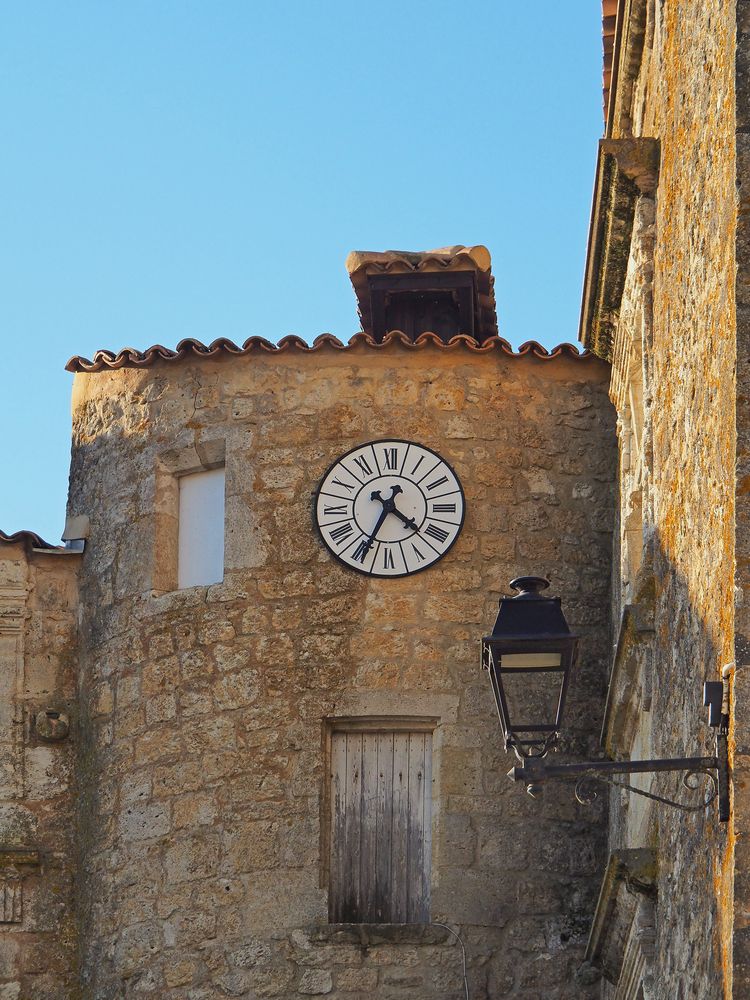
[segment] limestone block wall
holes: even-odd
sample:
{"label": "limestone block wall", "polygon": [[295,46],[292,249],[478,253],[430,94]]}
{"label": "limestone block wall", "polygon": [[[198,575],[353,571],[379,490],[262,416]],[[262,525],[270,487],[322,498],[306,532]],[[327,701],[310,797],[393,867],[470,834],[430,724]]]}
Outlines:
{"label": "limestone block wall", "polygon": [[[736,421],[735,568],[735,660],[733,762],[736,777],[734,803],[735,869],[738,873],[750,870],[750,850],[747,845],[750,832],[750,802],[746,791],[750,774],[750,602],[750,506],[748,499],[750,482],[750,278],[750,232],[748,228],[748,211],[750,199],[750,6],[746,0],[736,0],[736,20],[735,99],[736,156],[734,164],[737,195],[737,211],[735,249],[736,279],[733,284],[736,315]],[[733,886],[733,967],[737,993],[750,991],[750,935],[746,915],[750,907],[750,888],[745,877],[739,876]]]}
{"label": "limestone block wall", "polygon": [[[630,101],[614,118],[620,129],[613,137],[646,136],[660,140],[660,167],[652,229],[643,227],[643,202],[634,227],[629,276],[620,317],[619,341],[636,343],[641,367],[636,379],[643,384],[643,434],[638,482],[623,480],[622,511],[627,514],[634,490],[643,493],[644,570],[638,599],[642,618],[653,621],[653,641],[642,652],[641,719],[625,752],[670,756],[714,753],[700,696],[703,679],[719,680],[723,665],[734,661],[735,481],[735,225],[735,37],[737,6],[717,0],[681,0],[668,4],[632,3],[632,23],[640,16],[645,40],[634,78],[617,84]],[[747,996],[746,972],[733,983],[733,892],[745,879],[734,882],[732,829],[719,826],[714,809],[687,817],[664,807],[643,807],[620,797],[612,814],[611,846],[655,847],[658,852],[659,894],[657,908],[653,994],[654,998]],[[653,283],[639,285],[631,279],[653,242]],[[624,369],[612,373],[624,400],[635,376]],[[678,786],[663,779],[653,786],[677,794]],[[735,810],[741,809],[740,785],[736,787]]]}
{"label": "limestone block wall", "polygon": [[[486,679],[479,669],[479,639],[492,625],[500,592],[518,573],[547,573],[571,623],[584,637],[582,658],[571,691],[565,749],[572,754],[594,752],[601,720],[608,649],[614,422],[607,394],[608,367],[595,359],[508,357],[502,350],[409,349],[396,343],[387,347],[280,351],[176,361],[76,376],[69,514],[89,514],[92,528],[81,570],[80,797],[83,995],[102,999],[148,995],[168,998],[297,996],[451,998],[462,996],[461,947],[445,929],[329,927],[326,720],[342,717],[434,717],[432,919],[450,925],[465,942],[472,998],[594,998],[598,987],[575,983],[604,861],[604,815],[576,804],[569,788],[551,789],[535,802],[505,777],[513,761],[503,752]],[[411,577],[378,581],[350,571],[334,562],[312,528],[312,498],[331,461],[360,442],[385,437],[409,438],[435,449],[454,466],[466,490],[468,516],[457,544],[437,566]],[[224,582],[180,591],[169,590],[175,472],[223,460],[226,468],[226,542]]]}
{"label": "limestone block wall", "polygon": [[[49,551],[35,552],[23,540],[11,544],[0,540],[0,996],[5,1000],[62,1000],[78,996],[76,916],[74,903],[76,866],[74,752],[77,723],[75,696],[78,555]],[[70,735],[59,740],[50,737],[63,732],[67,716]]]}

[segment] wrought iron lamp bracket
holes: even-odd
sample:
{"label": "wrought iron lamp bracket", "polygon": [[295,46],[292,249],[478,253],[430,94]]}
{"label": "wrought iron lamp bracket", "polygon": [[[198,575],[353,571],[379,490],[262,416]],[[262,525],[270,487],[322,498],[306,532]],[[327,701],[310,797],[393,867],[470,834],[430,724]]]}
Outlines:
{"label": "wrought iron lamp bracket", "polygon": [[575,786],[575,796],[578,802],[584,805],[589,805],[599,796],[596,788],[591,786],[598,783],[605,784],[630,792],[673,807],[686,812],[695,812],[703,810],[715,800],[718,795],[718,780],[716,776],[711,770],[703,768],[685,772],[681,783],[692,791],[698,790],[699,785],[691,783],[691,779],[702,776],[708,778],[710,783],[710,795],[697,804],[689,804],[665,797],[604,775],[598,775],[593,772],[585,774],[578,779]]}
{"label": "wrought iron lamp bracket", "polygon": [[[724,710],[727,705],[723,682],[707,682],[704,686],[704,704],[710,708],[709,725],[716,729],[716,754],[712,756],[622,761],[592,761],[570,764],[551,764],[541,756],[525,756],[520,765],[512,768],[507,774],[511,779],[525,783],[527,793],[538,796],[547,780],[575,780],[575,793],[577,800],[583,804],[589,804],[597,798],[596,791],[591,789],[592,783],[605,783],[685,811],[700,811],[718,799],[719,820],[726,822],[729,818],[728,717]],[[634,786],[616,779],[613,775],[661,772],[683,772],[683,784],[692,790],[699,788],[694,779],[707,776],[712,786],[709,796],[697,805],[683,803]]]}

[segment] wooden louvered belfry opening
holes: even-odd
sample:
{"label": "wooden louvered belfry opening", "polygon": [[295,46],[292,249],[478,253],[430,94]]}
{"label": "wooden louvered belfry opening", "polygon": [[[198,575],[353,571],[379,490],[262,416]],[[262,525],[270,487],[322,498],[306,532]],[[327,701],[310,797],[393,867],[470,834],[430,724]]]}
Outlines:
{"label": "wooden louvered belfry opening", "polygon": [[445,343],[460,333],[477,338],[477,300],[476,277],[473,271],[420,274],[373,275],[369,277],[372,317],[372,336],[380,343],[390,330],[399,330],[415,341],[424,332],[436,333]]}
{"label": "wooden louvered belfry opening", "polygon": [[429,923],[430,907],[432,726],[390,729],[383,727],[336,729],[331,733],[331,820],[329,918],[334,923]]}

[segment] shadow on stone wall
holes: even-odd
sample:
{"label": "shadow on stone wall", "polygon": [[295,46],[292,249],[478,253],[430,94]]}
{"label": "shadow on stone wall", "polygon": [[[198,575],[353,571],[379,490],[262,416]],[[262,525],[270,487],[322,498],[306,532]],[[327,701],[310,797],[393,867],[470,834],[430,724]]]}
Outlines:
{"label": "shadow on stone wall", "polygon": [[[635,602],[624,609],[616,642],[603,735],[610,756],[619,759],[635,759],[714,755],[716,733],[708,727],[707,709],[703,708],[702,689],[704,680],[718,680],[728,656],[727,645],[717,647],[717,623],[695,609],[695,582],[679,571],[656,537],[639,573]],[[653,969],[653,996],[719,1000],[730,993],[728,936],[731,918],[731,824],[720,824],[716,801],[703,810],[686,812],[616,789],[609,792],[609,850],[644,848],[654,850],[657,862],[657,896],[655,910],[655,942],[647,963]],[[680,772],[622,779],[657,794],[693,805],[706,790],[705,784],[693,795],[683,786]]]}

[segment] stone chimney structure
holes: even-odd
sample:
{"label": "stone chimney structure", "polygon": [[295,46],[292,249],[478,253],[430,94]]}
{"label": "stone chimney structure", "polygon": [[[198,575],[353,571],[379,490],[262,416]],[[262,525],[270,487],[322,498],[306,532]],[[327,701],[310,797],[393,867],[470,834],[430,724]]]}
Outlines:
{"label": "stone chimney structure", "polygon": [[352,251],[345,262],[357,297],[362,330],[379,343],[389,332],[398,331],[414,342],[424,332],[433,333],[445,342],[458,335],[469,336],[480,342],[498,334],[490,253],[483,245],[468,247],[458,245],[424,252],[389,251],[385,252]]}

